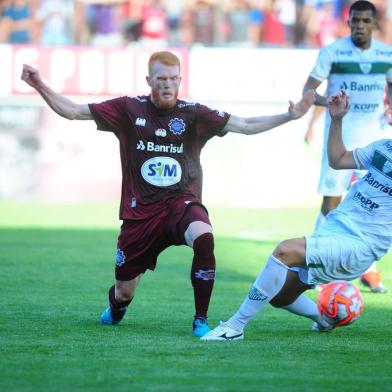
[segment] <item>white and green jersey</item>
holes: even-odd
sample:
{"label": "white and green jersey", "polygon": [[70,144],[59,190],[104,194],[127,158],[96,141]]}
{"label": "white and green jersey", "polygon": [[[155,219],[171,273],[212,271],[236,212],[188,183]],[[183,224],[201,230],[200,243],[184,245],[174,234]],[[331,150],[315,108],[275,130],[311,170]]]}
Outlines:
{"label": "white and green jersey", "polygon": [[391,246],[392,242],[392,139],[384,139],[372,143],[365,147],[354,150],[354,158],[359,169],[368,169],[367,174],[353,185],[342,203],[334,210],[328,214],[327,220],[333,220],[340,226],[345,226],[349,232],[359,235],[364,242],[368,243],[377,259],[383,256]]}
{"label": "white and green jersey", "polygon": [[[347,149],[351,150],[357,147],[364,146],[378,139],[386,137],[383,128],[384,99],[387,84],[386,79],[386,73],[392,66],[392,47],[373,38],[369,49],[363,50],[355,46],[350,36],[339,40],[321,49],[315,66],[309,75],[320,81],[328,80],[327,95],[330,96],[344,90],[350,98],[350,108],[343,121],[343,140]],[[327,110],[324,140],[326,146],[328,138],[328,133],[330,122],[330,117]]]}

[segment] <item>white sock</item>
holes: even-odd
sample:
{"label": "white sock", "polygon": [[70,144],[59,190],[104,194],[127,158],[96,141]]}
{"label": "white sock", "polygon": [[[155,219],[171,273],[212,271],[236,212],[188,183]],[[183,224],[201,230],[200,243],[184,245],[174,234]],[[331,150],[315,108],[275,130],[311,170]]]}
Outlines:
{"label": "white sock", "polygon": [[325,326],[327,326],[323,324],[327,323],[320,316],[318,311],[317,304],[312,300],[304,294],[301,294],[293,303],[282,308],[292,313],[298,315],[309,318],[310,319]]}
{"label": "white sock", "polygon": [[369,268],[365,271],[365,273],[372,272],[376,272],[376,262],[373,262]]}
{"label": "white sock", "polygon": [[271,254],[263,270],[260,272],[248,294],[239,309],[227,322],[230,327],[240,332],[242,332],[249,321],[280,292],[286,280],[288,267],[272,255]]}
{"label": "white sock", "polygon": [[320,212],[316,220],[314,228],[314,232],[315,232],[326,222],[326,218],[324,214],[321,212]]}

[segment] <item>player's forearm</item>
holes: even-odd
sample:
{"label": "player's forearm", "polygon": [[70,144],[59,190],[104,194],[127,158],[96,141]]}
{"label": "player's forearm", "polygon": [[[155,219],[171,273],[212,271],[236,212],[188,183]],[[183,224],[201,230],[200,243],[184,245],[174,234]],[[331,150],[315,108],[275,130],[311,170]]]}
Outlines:
{"label": "player's forearm", "polygon": [[[315,94],[315,98],[314,105],[319,106],[327,107],[327,99],[326,97],[321,95],[315,91],[315,89],[314,88]],[[305,95],[307,91],[311,90],[311,88],[306,88],[306,86],[303,90],[303,95]]]}
{"label": "player's forearm", "polygon": [[314,90],[315,92],[315,98],[314,105],[319,106],[327,106],[327,99],[325,96],[321,95],[316,91],[317,87],[322,83],[314,79],[310,79],[305,85],[303,89],[303,95],[304,95],[310,90]]}
{"label": "player's forearm", "polygon": [[241,129],[237,131],[246,135],[252,135],[261,133],[277,127],[286,123],[292,120],[293,118],[291,114],[287,112],[287,113],[276,115],[267,116],[250,118],[244,119]]}
{"label": "player's forearm", "polygon": [[326,107],[327,105],[327,101],[326,97],[323,96],[317,93],[315,95],[315,105],[320,106]]}
{"label": "player's forearm", "polygon": [[329,132],[328,143],[327,148],[329,164],[332,168],[337,169],[341,169],[341,163],[344,156],[347,151],[343,143],[342,136],[342,119],[332,119],[331,122]]}
{"label": "player's forearm", "polygon": [[36,90],[42,97],[52,110],[58,114],[63,117],[71,120],[78,119],[89,119],[90,117],[81,116],[78,110],[79,105],[78,105],[67,98],[57,93],[44,83],[40,83],[39,85],[35,87]]}

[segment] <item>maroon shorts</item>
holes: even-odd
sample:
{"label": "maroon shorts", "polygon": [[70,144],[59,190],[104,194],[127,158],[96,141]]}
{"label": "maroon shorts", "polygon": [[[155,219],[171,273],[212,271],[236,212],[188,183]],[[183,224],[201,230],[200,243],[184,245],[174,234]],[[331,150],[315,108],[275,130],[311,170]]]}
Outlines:
{"label": "maroon shorts", "polygon": [[182,245],[186,244],[184,234],[190,223],[197,221],[201,221],[211,225],[207,211],[201,203],[197,202],[184,203],[184,200],[176,200],[167,210],[163,210],[158,214],[146,220],[124,220],[119,234],[115,262],[115,276],[117,280],[124,281],[131,280],[148,269],[154,270],[156,265],[158,255],[164,250],[172,245]]}

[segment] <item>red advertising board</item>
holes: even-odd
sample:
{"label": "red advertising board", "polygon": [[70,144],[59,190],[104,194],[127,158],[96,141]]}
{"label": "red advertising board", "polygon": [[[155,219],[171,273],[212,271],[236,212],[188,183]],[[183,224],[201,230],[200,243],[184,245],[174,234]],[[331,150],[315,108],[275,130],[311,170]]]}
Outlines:
{"label": "red advertising board", "polygon": [[[17,46],[1,45],[0,53],[2,68],[7,72],[0,77],[4,82],[0,88],[0,96],[5,96],[25,94],[30,94],[34,91],[19,79],[24,62],[38,68],[45,81],[57,92],[69,95],[116,96],[125,94],[130,95],[138,95],[148,93],[149,90],[145,80],[147,73],[147,62],[150,55],[155,50],[140,48],[131,48],[113,49],[86,47],[51,47],[29,46]],[[183,78],[179,95],[184,98],[188,96],[188,52],[184,49],[168,49],[179,55],[182,65],[182,74]]]}

